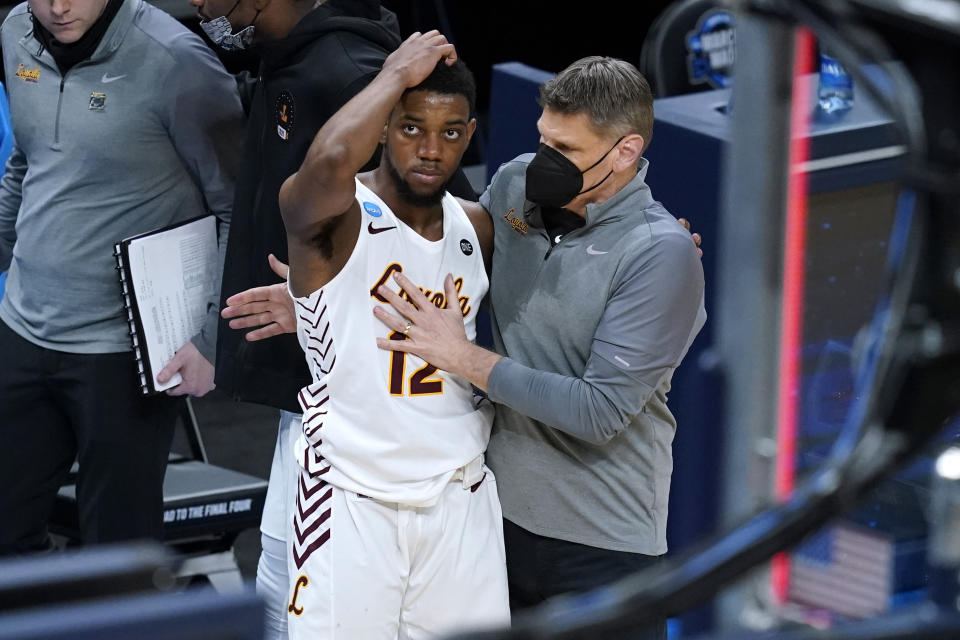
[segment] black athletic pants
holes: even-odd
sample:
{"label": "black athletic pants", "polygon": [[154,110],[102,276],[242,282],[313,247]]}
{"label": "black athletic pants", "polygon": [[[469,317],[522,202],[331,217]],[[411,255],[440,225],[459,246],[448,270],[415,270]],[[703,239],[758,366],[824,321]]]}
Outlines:
{"label": "black athletic pants", "polygon": [[[504,519],[504,535],[511,611],[515,612],[541,603],[550,597],[566,593],[584,592],[616,581],[658,562],[660,557],[602,549],[534,534]],[[649,628],[629,630],[623,633],[604,633],[603,640],[666,640],[666,620],[660,620]]]}
{"label": "black athletic pants", "polygon": [[79,460],[77,495],[81,533],[85,544],[162,537],[162,484],[178,408],[183,400],[163,395],[144,398],[135,382],[133,353],[72,354],[39,347],[19,336],[0,320],[0,555],[40,550],[48,547],[47,525],[57,491],[64,482],[75,458]]}

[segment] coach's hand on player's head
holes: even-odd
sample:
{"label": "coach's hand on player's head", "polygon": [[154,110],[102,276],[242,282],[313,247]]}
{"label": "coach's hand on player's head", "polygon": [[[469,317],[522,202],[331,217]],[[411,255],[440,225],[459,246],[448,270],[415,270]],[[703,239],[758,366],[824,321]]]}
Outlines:
{"label": "coach's hand on player's head", "polygon": [[415,32],[402,43],[400,47],[388,56],[384,63],[382,73],[395,73],[402,77],[406,87],[413,87],[419,84],[431,74],[440,60],[444,60],[447,65],[453,64],[457,59],[457,55],[454,45],[448,42],[445,36],[435,29],[425,33]]}
{"label": "coach's hand on player's head", "polygon": [[187,342],[176,352],[171,362],[162,369],[157,376],[157,380],[161,383],[167,382],[175,373],[179,372],[183,382],[165,392],[171,396],[188,395],[199,397],[204,395],[215,388],[214,379],[214,366],[203,356],[192,342]]}
{"label": "coach's hand on player's head", "polygon": [[267,257],[271,268],[284,281],[280,283],[253,288],[237,293],[226,300],[226,306],[221,311],[221,318],[230,319],[229,325],[231,329],[257,328],[245,334],[245,340],[253,342],[284,333],[292,333],[296,331],[296,318],[294,312],[294,302],[287,289],[288,266],[271,254]]}
{"label": "coach's hand on player's head", "polygon": [[397,271],[394,278],[406,294],[409,302],[383,284],[378,289],[378,293],[386,299],[402,317],[390,313],[380,306],[374,308],[374,315],[390,329],[406,335],[405,340],[391,340],[387,338],[377,338],[378,348],[412,353],[441,370],[457,372],[464,346],[472,346],[465,332],[463,314],[458,303],[458,295],[452,276],[448,274],[444,281],[445,297],[445,307],[438,308],[407,278]]}

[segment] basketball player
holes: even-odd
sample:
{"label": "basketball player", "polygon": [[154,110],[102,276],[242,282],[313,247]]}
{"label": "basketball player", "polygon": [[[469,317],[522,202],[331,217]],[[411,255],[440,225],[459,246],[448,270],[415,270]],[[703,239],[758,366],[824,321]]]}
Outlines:
{"label": "basketball player", "polygon": [[[408,327],[388,333],[370,311],[374,307],[390,308],[380,286],[399,290],[394,277],[401,272],[420,284],[432,305],[460,309],[467,335],[475,336],[475,314],[488,286],[482,249],[492,248],[491,222],[479,208],[472,217],[445,190],[477,125],[471,116],[475,91],[472,77],[444,36],[435,31],[414,34],[387,58],[380,74],[321,127],[299,171],[284,183],[279,196],[289,247],[289,287],[297,313],[297,332],[314,380],[299,393],[304,423],[294,451],[301,467],[290,539],[290,638],[420,638],[467,627],[503,625],[509,618],[501,515],[495,481],[483,458],[490,431],[490,413],[476,407],[470,384],[462,378],[447,375],[419,358],[377,349],[377,336],[403,341]],[[356,175],[380,142],[384,147],[381,165],[373,171]],[[450,273],[452,285],[444,294],[444,276]]]}

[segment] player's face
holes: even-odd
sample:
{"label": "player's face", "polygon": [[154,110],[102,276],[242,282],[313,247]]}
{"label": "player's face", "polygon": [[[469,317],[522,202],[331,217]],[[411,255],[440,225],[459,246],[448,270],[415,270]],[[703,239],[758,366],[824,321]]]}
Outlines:
{"label": "player's face", "polygon": [[107,0],[29,0],[29,6],[33,14],[43,27],[47,29],[58,42],[65,44],[70,44],[79,40],[97,20],[107,4]]}
{"label": "player's face", "polygon": [[447,184],[458,166],[476,126],[475,120],[470,119],[468,99],[461,95],[442,94],[425,91],[414,91],[406,94],[391,114],[385,132],[385,148],[383,158],[402,193],[411,194],[415,200],[425,203],[439,202]]}

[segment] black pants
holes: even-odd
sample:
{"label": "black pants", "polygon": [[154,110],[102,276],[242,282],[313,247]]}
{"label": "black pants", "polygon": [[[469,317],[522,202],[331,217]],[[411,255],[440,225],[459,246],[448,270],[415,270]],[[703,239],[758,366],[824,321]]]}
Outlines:
{"label": "black pants", "polygon": [[163,395],[144,399],[135,381],[132,353],[72,354],[41,348],[24,339],[0,322],[0,534],[0,555],[43,549],[48,545],[47,525],[57,491],[64,482],[75,457],[79,462],[77,497],[81,533],[85,543],[99,543],[162,536],[162,484],[180,400]]}
{"label": "black pants", "polygon": [[[541,603],[550,597],[562,594],[583,592],[612,583],[658,562],[661,557],[607,550],[536,535],[504,519],[504,534],[511,610],[515,612]],[[604,633],[604,640],[626,639],[635,640],[666,640],[666,620],[662,620],[648,628],[632,630],[622,634]]]}

